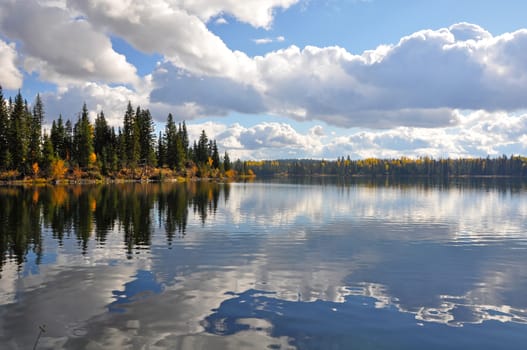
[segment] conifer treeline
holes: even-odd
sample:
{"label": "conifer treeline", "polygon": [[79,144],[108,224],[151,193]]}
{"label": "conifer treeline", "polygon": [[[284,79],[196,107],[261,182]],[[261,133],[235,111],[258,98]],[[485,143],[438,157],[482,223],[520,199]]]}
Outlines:
{"label": "conifer treeline", "polygon": [[129,101],[123,119],[123,125],[117,129],[109,126],[103,111],[98,113],[93,125],[90,121],[87,107],[85,103],[75,123],[70,120],[64,120],[62,115],[52,122],[50,133],[41,132],[45,113],[42,101],[38,94],[31,110],[20,92],[6,103],[0,85],[0,170],[3,178],[10,179],[22,178],[28,176],[59,179],[69,174],[74,178],[85,177],[96,178],[100,176],[130,177],[145,176],[152,176],[152,168],[171,170],[171,175],[194,176],[202,177],[232,175],[230,160],[226,152],[221,160],[215,139],[210,141],[203,130],[199,139],[190,145],[185,121],[176,125],[173,116],[169,114],[164,132],[160,132],[156,140],[154,121],[150,112],[137,106],[135,110]]}
{"label": "conifer treeline", "polygon": [[316,160],[304,159],[253,161],[244,162],[240,164],[236,161],[233,167],[238,171],[245,168],[251,170],[258,176],[272,176],[276,175],[291,176],[312,176],[329,175],[346,177],[355,176],[433,177],[437,178],[460,177],[466,176],[470,177],[487,176],[497,177],[502,176],[527,178],[527,157],[511,155],[511,156],[502,155],[502,156],[494,158],[435,159],[427,157],[423,157],[414,159],[403,157],[396,159],[382,159],[372,158],[353,160],[348,157],[340,157],[335,160]]}

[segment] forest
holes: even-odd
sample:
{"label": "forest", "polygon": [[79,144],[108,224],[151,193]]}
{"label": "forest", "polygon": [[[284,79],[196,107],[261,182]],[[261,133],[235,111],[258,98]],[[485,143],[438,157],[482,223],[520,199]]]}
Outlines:
{"label": "forest", "polygon": [[353,160],[349,157],[340,157],[335,160],[317,160],[305,159],[301,160],[295,159],[288,160],[252,161],[245,162],[241,165],[235,164],[235,169],[249,169],[259,176],[328,176],[351,177],[355,176],[372,177],[380,176],[401,177],[429,177],[440,178],[463,177],[512,177],[523,178],[527,177],[527,157],[511,155],[510,157],[503,155],[499,157],[447,159],[434,159],[429,157],[411,158],[404,157],[392,159],[384,159],[370,158]]}
{"label": "forest", "polygon": [[14,99],[5,99],[0,85],[0,181],[27,180],[101,180],[110,179],[159,180],[179,178],[217,178],[289,176],[328,176],[351,177],[358,176],[425,177],[445,178],[454,177],[527,177],[527,158],[519,155],[480,158],[444,159],[434,159],[429,157],[384,159],[370,158],[358,160],[343,156],[333,160],[293,159],[288,160],[232,161],[226,151],[220,156],[216,141],[208,138],[204,130],[191,145],[184,120],[176,124],[173,115],[169,114],[163,131],[156,135],[153,117],[148,109],[136,108],[129,102],[125,109],[122,126],[116,128],[109,125],[102,110],[97,114],[94,123],[90,122],[87,106],[83,105],[76,121],[65,119],[60,115],[52,122],[50,132],[43,131],[44,106],[38,94],[31,108],[19,91]]}
{"label": "forest", "polygon": [[141,179],[160,180],[164,178],[231,177],[235,175],[227,152],[220,156],[216,141],[208,138],[204,130],[198,139],[190,144],[185,121],[176,124],[172,115],[168,115],[164,131],[156,137],[153,117],[148,109],[134,108],[129,101],[123,117],[123,124],[116,129],[109,125],[102,110],[91,124],[87,107],[84,103],[76,121],[66,120],[60,115],[52,123],[50,132],[43,131],[44,107],[41,99],[38,94],[31,109],[19,91],[14,100],[5,100],[0,86],[0,180],[39,179],[54,180],[109,179]]}

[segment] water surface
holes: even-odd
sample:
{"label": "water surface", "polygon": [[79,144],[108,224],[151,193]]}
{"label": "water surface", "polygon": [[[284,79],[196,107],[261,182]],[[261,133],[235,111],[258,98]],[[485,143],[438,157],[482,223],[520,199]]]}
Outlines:
{"label": "water surface", "polygon": [[260,182],[246,183],[133,184],[100,186],[0,187],[0,349],[33,348],[41,325],[46,327],[38,342],[37,349],[244,349],[497,349],[523,349],[527,341],[527,197],[525,185],[478,182],[442,184],[339,183],[310,181],[303,183]]}

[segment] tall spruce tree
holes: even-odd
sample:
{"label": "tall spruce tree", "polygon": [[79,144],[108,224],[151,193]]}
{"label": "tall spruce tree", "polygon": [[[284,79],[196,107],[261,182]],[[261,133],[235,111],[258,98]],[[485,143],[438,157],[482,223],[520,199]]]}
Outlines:
{"label": "tall spruce tree", "polygon": [[213,140],[212,145],[212,149],[211,153],[212,163],[213,168],[219,168],[220,166],[220,158],[216,142],[216,140]]}
{"label": "tall spruce tree", "polygon": [[102,170],[104,174],[108,174],[111,167],[112,169],[114,146],[114,136],[112,130],[109,126],[107,122],[103,111],[97,114],[94,125],[94,151],[96,155],[102,166]]}
{"label": "tall spruce tree", "polygon": [[207,136],[204,130],[202,130],[198,141],[196,155],[196,163],[200,164],[201,163],[205,163],[207,162],[210,155],[209,148],[209,141]]}
{"label": "tall spruce tree", "polygon": [[9,150],[11,157],[11,168],[19,170],[22,174],[26,173],[27,147],[27,112],[25,103],[19,90],[13,104],[10,119],[8,137]]}
{"label": "tall spruce tree", "polygon": [[189,156],[189,139],[186,124],[184,120],[182,123],[181,134],[182,140],[182,144],[186,155],[188,159]]}
{"label": "tall spruce tree", "polygon": [[177,150],[177,128],[173,119],[172,114],[168,114],[167,123],[165,128],[166,148],[166,162],[169,168],[174,169],[176,168],[178,163]]}
{"label": "tall spruce tree", "polygon": [[88,109],[84,103],[81,114],[77,122],[74,127],[74,142],[73,140],[74,148],[75,159],[81,169],[87,167],[90,163],[90,157],[94,151],[93,146],[93,128],[89,120]]}
{"label": "tall spruce tree", "polygon": [[140,154],[139,135],[136,120],[136,116],[130,101],[129,102],[125,114],[123,124],[123,131],[124,153],[125,161],[128,167],[133,168],[137,166],[139,160]]}
{"label": "tall spruce tree", "polygon": [[64,126],[64,139],[63,143],[64,149],[64,157],[60,157],[65,160],[70,161],[72,157],[74,152],[73,145],[73,126],[71,120],[68,119],[65,123]]}
{"label": "tall spruce tree", "polygon": [[140,159],[142,163],[151,166],[155,166],[156,162],[155,151],[154,149],[155,145],[155,128],[154,124],[153,119],[149,110],[142,110],[138,108],[138,112],[136,113],[137,129],[139,133]]}
{"label": "tall spruce tree", "polygon": [[8,108],[5,101],[3,95],[2,88],[0,85],[0,170],[8,170],[10,167],[10,158],[8,138],[9,128],[9,117]]}
{"label": "tall spruce tree", "polygon": [[224,156],[223,164],[224,166],[224,170],[227,171],[232,169],[232,166],[229,155],[228,155],[227,151],[225,151]]}
{"label": "tall spruce tree", "polygon": [[42,101],[39,94],[37,94],[36,100],[33,108],[33,112],[30,118],[28,118],[28,152],[27,161],[30,166],[35,163],[38,163],[41,159],[42,130],[42,125],[44,118],[44,109]]}
{"label": "tall spruce tree", "polygon": [[55,159],[55,154],[52,142],[48,134],[44,134],[43,138],[42,149],[41,169],[47,174],[49,174],[51,167],[52,163],[56,158]]}
{"label": "tall spruce tree", "polygon": [[157,142],[157,163],[158,167],[163,167],[166,163],[166,149],[165,136],[161,133],[163,132],[159,132],[159,134]]}

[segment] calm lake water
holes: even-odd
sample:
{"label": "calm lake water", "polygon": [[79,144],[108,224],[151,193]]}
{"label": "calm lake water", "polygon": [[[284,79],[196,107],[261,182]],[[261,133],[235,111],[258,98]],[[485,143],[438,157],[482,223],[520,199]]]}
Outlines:
{"label": "calm lake water", "polygon": [[[524,185],[477,182],[442,185],[332,182],[327,180],[302,183],[255,182],[251,183],[132,184],[99,186],[0,187],[0,349],[31,349],[36,341],[38,349],[472,349],[525,349],[527,334],[527,189]],[[37,342],[40,326],[45,328]]]}

